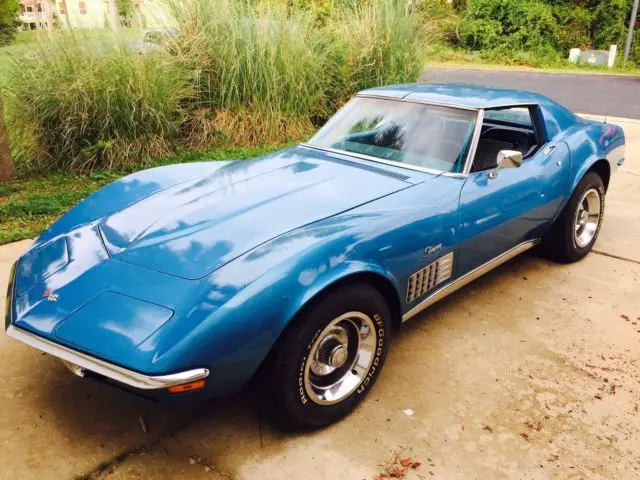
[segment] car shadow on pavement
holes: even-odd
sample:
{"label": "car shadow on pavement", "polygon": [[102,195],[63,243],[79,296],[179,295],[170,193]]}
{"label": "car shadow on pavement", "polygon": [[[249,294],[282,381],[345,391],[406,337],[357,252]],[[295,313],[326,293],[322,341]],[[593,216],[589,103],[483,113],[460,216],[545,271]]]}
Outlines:
{"label": "car shadow on pavement", "polygon": [[[301,437],[321,435],[323,431],[294,434],[277,429],[262,413],[260,393],[253,384],[232,396],[224,399],[165,404],[152,402],[90,379],[82,379],[71,375],[63,365],[52,357],[43,358],[32,390],[38,390],[29,401],[34,403],[28,410],[39,412],[41,420],[54,423],[62,438],[80,439],[67,447],[78,460],[75,473],[81,477],[91,478],[118,468],[120,464],[130,462],[137,455],[152,449],[161,450],[166,461],[187,465],[194,462],[216,468],[234,477],[238,469],[248,462],[258,462],[278,456],[283,450],[298,448],[294,442]],[[335,429],[338,435],[331,435],[333,446],[354,455],[353,462],[364,461],[357,449],[349,449],[355,429],[381,425],[387,429],[391,411],[401,415],[403,405],[393,403],[395,392],[406,389],[406,362],[418,361],[419,349],[431,347],[434,357],[442,354],[438,346],[424,346],[424,338],[428,338],[434,327],[465,328],[465,324],[452,318],[460,313],[459,305],[501,294],[501,289],[510,285],[506,279],[525,279],[529,270],[555,267],[533,254],[526,254],[502,266],[440,302],[406,324],[395,336],[388,361],[389,365],[369,397],[348,420],[327,428]],[[425,378],[425,388],[433,379]],[[428,399],[422,408],[430,408]],[[463,322],[471,322],[474,318],[468,318]]]}

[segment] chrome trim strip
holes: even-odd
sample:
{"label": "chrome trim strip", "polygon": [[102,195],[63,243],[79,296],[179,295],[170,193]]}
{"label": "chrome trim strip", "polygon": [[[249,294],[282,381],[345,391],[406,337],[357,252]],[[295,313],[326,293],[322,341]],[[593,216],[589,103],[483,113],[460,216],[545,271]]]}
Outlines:
{"label": "chrome trim strip", "polygon": [[312,149],[325,152],[350,156],[356,158],[375,162],[421,172],[452,177],[464,177],[461,173],[448,172],[426,168],[400,162],[397,162],[367,155],[328,147],[323,147],[301,142],[301,146]]}
{"label": "chrome trim strip", "polygon": [[[412,103],[430,105],[446,107],[471,111],[478,111],[482,109],[482,107],[474,107],[444,102],[430,101],[413,98],[401,97],[394,97],[381,95],[362,93],[357,93],[354,97],[365,98],[369,98],[393,101],[400,101],[408,103]],[[408,95],[418,92],[412,91]]]}
{"label": "chrome trim strip", "polygon": [[376,157],[329,147],[322,147],[307,143],[301,143],[300,145],[308,148],[331,153],[340,154],[352,157],[407,169],[455,178],[466,178],[471,168],[472,161],[477,149],[484,117],[484,109],[480,108],[467,107],[459,105],[404,98],[388,97],[379,95],[365,94],[356,94],[355,96],[361,98],[369,98],[404,102],[447,107],[451,108],[477,112],[476,121],[474,132],[462,173],[449,172],[417,166],[401,162],[383,159]]}
{"label": "chrome trim strip", "polygon": [[448,284],[444,286],[432,294],[419,304],[403,315],[402,322],[405,322],[435,303],[464,286],[468,284],[495,268],[505,263],[509,260],[535,246],[540,240],[535,240],[527,241],[520,244],[505,252]]}
{"label": "chrome trim strip", "polygon": [[399,97],[361,92],[354,95],[356,97],[374,98],[379,99],[397,101],[395,100],[401,101],[431,105],[448,107],[467,110],[496,110],[514,107],[520,107],[539,106],[539,103],[532,103],[531,101],[519,102],[488,104],[475,107],[458,103],[444,102],[440,102],[433,100],[427,100],[416,98],[409,98],[410,95],[423,93],[418,91],[412,90],[407,93],[405,97]]}
{"label": "chrome trim strip", "polygon": [[173,386],[187,383],[206,378],[209,374],[209,369],[201,368],[167,375],[155,376],[149,376],[117,366],[71,349],[43,338],[19,328],[14,325],[10,325],[6,332],[8,336],[60,359],[64,362],[73,364],[121,383],[139,389],[146,390],[163,389]]}
{"label": "chrome trim strip", "polygon": [[5,312],[5,329],[9,328],[13,320],[13,306],[14,298],[15,282],[15,278],[17,270],[17,261],[12,264],[10,269],[9,276],[9,281],[6,295]]}
{"label": "chrome trim strip", "polygon": [[470,147],[465,163],[462,173],[463,176],[468,176],[471,170],[473,161],[478,147],[479,141],[481,135],[484,118],[485,110],[480,110],[477,115],[475,128]]}

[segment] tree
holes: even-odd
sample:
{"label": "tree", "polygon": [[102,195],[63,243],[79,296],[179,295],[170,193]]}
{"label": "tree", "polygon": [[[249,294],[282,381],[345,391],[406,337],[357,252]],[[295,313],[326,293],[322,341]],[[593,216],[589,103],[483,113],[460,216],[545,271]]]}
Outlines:
{"label": "tree", "polygon": [[135,6],[133,0],[116,0],[115,5],[118,13],[120,17],[120,21],[123,25],[127,27],[131,27],[135,19],[136,13]]}
{"label": "tree", "polygon": [[19,0],[0,0],[0,45],[6,45],[10,43],[15,36],[17,28],[19,24],[18,16],[19,12]]}
{"label": "tree", "polygon": [[15,169],[10,154],[8,134],[4,121],[4,116],[2,100],[0,96],[0,181],[6,181],[15,178]]}

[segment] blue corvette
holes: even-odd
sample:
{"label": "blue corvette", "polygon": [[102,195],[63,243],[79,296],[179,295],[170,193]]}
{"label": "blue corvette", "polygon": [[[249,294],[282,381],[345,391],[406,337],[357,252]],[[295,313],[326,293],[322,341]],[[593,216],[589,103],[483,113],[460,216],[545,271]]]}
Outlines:
{"label": "blue corvette", "polygon": [[384,364],[393,328],[495,267],[540,243],[540,251],[560,262],[576,262],[591,250],[600,230],[610,176],[624,161],[624,135],[619,127],[581,119],[548,98],[530,93],[465,85],[430,84],[383,87],[359,92],[309,142],[250,161],[184,164],[146,170],[118,180],[86,199],[47,229],[15,264],[7,301],[6,334],[61,359],[76,375],[93,377],[152,397],[218,396],[234,392],[255,376],[261,380],[266,401],[282,419],[299,427],[316,427],[333,422],[350,412],[372,388]]}

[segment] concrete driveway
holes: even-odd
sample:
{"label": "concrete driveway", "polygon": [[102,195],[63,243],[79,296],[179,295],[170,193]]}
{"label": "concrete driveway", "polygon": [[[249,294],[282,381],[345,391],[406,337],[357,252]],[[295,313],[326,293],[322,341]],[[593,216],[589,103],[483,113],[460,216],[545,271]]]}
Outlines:
{"label": "concrete driveway", "polygon": [[[233,398],[199,405],[167,406],[150,404],[109,387],[72,376],[59,361],[0,336],[0,479],[46,478],[159,478],[222,479],[238,478],[373,479],[383,472],[395,458],[410,457],[422,465],[409,471],[406,478],[477,479],[512,478],[542,479],[553,478],[640,479],[640,123],[624,123],[629,143],[626,166],[613,178],[607,200],[605,222],[594,254],[573,265],[556,265],[530,254],[514,260],[433,307],[398,332],[379,382],[362,406],[341,423],[317,432],[295,435],[278,432],[258,414],[259,392],[244,392]],[[8,267],[29,242],[0,247],[0,288],[6,288]]]}

